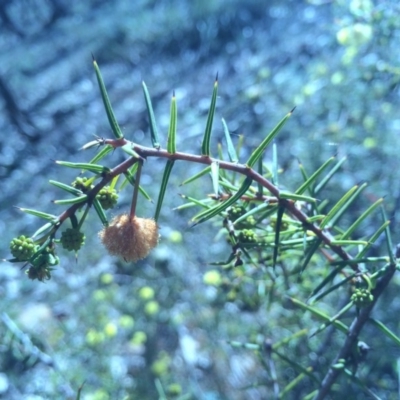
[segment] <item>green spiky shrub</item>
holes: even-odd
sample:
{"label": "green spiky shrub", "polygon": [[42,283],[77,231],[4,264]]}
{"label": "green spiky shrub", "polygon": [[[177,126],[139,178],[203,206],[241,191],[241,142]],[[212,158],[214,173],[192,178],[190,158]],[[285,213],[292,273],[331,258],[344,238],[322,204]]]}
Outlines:
{"label": "green spiky shrub", "polygon": [[[290,117],[293,110],[283,117],[251,153],[244,163],[240,163],[239,146],[234,146],[226,122],[222,120],[225,137],[225,145],[214,150],[217,157],[211,157],[211,136],[218,92],[218,80],[215,81],[201,147],[197,153],[177,152],[177,104],[174,94],[171,101],[170,121],[165,150],[161,145],[148,88],[142,84],[149,117],[152,148],[130,141],[124,137],[114,115],[98,65],[93,62],[106,112],[114,138],[99,138],[86,144],[83,149],[99,147],[97,154],[87,163],[56,161],[62,167],[84,171],[85,176],[79,176],[71,184],[55,181],[49,182],[70,196],[54,203],[67,206],[59,216],[36,210],[20,208],[24,212],[47,221],[30,238],[25,234],[11,240],[10,249],[13,257],[10,262],[24,264],[29,279],[48,280],[59,263],[58,248],[78,252],[86,241],[84,232],[87,215],[94,210],[104,227],[99,236],[108,251],[128,261],[135,261],[144,257],[158,244],[159,237],[157,224],[170,177],[176,162],[204,165],[203,171],[183,181],[187,185],[211,177],[214,192],[202,199],[184,196],[185,204],[178,208],[195,208],[200,210],[192,217],[192,225],[201,225],[212,219],[222,240],[226,240],[231,249],[223,260],[210,260],[210,269],[204,273],[204,284],[214,288],[214,308],[221,311],[226,303],[232,303],[243,313],[256,313],[262,310],[281,325],[268,328],[256,335],[243,327],[240,341],[223,338],[233,350],[250,352],[259,365],[250,386],[258,387],[269,398],[287,398],[323,399],[328,395],[339,395],[354,386],[369,394],[373,393],[368,377],[359,373],[370,347],[362,334],[368,325],[374,325],[380,334],[399,345],[400,339],[381,322],[370,317],[374,306],[389,284],[397,268],[397,261],[382,200],[378,199],[350,223],[342,222],[342,218],[364,190],[367,184],[353,186],[332,205],[324,196],[324,190],[345,161],[332,157],[311,174],[299,165],[303,183],[291,190],[282,190],[279,185],[278,157],[274,139]],[[156,157],[166,160],[153,220],[136,216],[136,206],[139,193],[149,200],[146,189],[139,185],[144,160]],[[133,193],[130,213],[117,216],[110,222],[105,211],[117,206],[118,190],[131,188]],[[157,391],[161,395],[164,391],[162,380],[170,362],[162,353],[153,363]],[[381,225],[366,238],[359,234],[360,228],[378,209],[382,216]],[[127,158],[117,166],[110,167],[102,164],[105,155],[115,150],[124,152]],[[368,251],[382,235],[386,244],[384,255],[372,258]],[[270,147],[274,153],[272,166],[268,167],[263,162],[264,151]],[[158,303],[150,299],[143,310],[150,315],[158,312]],[[317,335],[326,337],[317,345],[311,339]]]}

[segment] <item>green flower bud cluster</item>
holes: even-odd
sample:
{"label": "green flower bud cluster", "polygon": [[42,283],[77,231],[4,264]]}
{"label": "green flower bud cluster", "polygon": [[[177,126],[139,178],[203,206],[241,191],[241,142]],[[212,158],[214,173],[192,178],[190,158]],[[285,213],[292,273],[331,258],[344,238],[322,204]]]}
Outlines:
{"label": "green flower bud cluster", "polygon": [[234,221],[246,213],[246,211],[244,207],[236,205],[234,205],[228,209],[228,218],[232,221]]}
{"label": "green flower bud cluster", "polygon": [[351,299],[358,308],[361,308],[366,306],[373,302],[374,298],[374,297],[370,291],[366,288],[356,288],[354,292],[351,297]]}
{"label": "green flower bud cluster", "polygon": [[15,238],[11,241],[10,246],[11,254],[19,261],[26,261],[30,259],[34,254],[38,246],[34,244],[33,240],[22,235],[17,238]]}
{"label": "green flower bud cluster", "polygon": [[249,229],[244,229],[240,231],[238,235],[238,240],[242,243],[257,243],[258,239],[257,235],[253,230]]}
{"label": "green flower bud cluster", "polygon": [[250,225],[254,226],[256,224],[256,220],[255,220],[254,216],[251,215],[247,217],[246,220],[245,220],[248,225]]}
{"label": "green flower bud cluster", "polygon": [[47,249],[42,252],[38,253],[31,262],[31,267],[27,270],[27,274],[29,278],[33,280],[37,279],[40,281],[49,280],[51,277],[51,272],[53,269],[52,267],[59,264],[59,257],[55,255],[52,250]]}
{"label": "green flower bud cluster", "polygon": [[[290,226],[288,221],[282,220],[280,226],[280,231],[286,231],[289,227]],[[277,222],[276,220],[271,220],[270,225],[273,228],[274,232],[276,230]]]}
{"label": "green flower bud cluster", "polygon": [[96,197],[99,201],[104,210],[114,208],[117,203],[118,199],[118,195],[115,189],[112,189],[108,186],[106,186],[100,190]]}
{"label": "green flower bud cluster", "polygon": [[72,182],[72,186],[80,190],[84,193],[88,192],[93,186],[89,181],[87,177],[78,177]]}
{"label": "green flower bud cluster", "polygon": [[62,232],[61,238],[60,240],[63,248],[69,251],[77,251],[81,248],[84,243],[85,239],[85,237],[84,233],[75,228],[69,228]]}

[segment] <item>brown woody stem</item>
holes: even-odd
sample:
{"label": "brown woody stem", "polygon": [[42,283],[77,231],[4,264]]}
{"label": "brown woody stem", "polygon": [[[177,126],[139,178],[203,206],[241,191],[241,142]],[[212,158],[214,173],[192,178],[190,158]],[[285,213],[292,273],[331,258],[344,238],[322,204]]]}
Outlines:
{"label": "brown woody stem", "polygon": [[[88,194],[88,200],[85,201],[90,203],[99,191],[116,176],[127,171],[135,162],[141,162],[148,157],[156,157],[165,158],[169,160],[182,161],[211,165],[213,161],[218,161],[220,169],[228,170],[239,173],[247,177],[251,177],[254,181],[260,184],[269,191],[286,210],[290,214],[303,224],[303,228],[312,232],[327,246],[344,261],[348,261],[352,260],[351,255],[345,251],[343,247],[332,243],[332,235],[326,230],[322,229],[314,223],[309,222],[308,217],[303,211],[297,208],[295,201],[281,198],[279,189],[265,177],[246,165],[214,159],[210,157],[180,152],[171,153],[162,149],[156,149],[138,145],[122,138],[117,140],[111,139],[103,139],[102,144],[113,146],[115,148],[123,146],[127,144],[131,144],[132,148],[141,158],[135,157],[131,157],[120,164],[110,171]],[[85,203],[83,202],[72,206],[58,217],[59,225]],[[358,264],[348,264],[355,272],[359,271]],[[132,202],[132,207],[137,205]]]}

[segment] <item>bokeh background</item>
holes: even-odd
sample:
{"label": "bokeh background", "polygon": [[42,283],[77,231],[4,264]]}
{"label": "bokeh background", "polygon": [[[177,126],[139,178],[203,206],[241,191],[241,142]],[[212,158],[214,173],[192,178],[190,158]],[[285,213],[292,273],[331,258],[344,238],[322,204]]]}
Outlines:
{"label": "bokeh background", "polygon": [[[199,153],[215,76],[219,75],[219,94],[213,134],[215,144],[223,139],[222,117],[226,120],[235,142],[244,135],[243,159],[289,110],[297,108],[277,140],[282,187],[292,188],[301,181],[299,160],[310,173],[332,155],[349,158],[331,186],[332,200],[358,182],[370,182],[363,201],[367,204],[384,195],[395,242],[399,242],[398,211],[400,204],[399,141],[400,119],[399,95],[400,63],[398,45],[400,38],[400,7],[397,1],[345,0],[282,1],[236,0],[207,1],[147,0],[129,1],[3,0],[0,9],[0,212],[0,256],[9,258],[9,241],[18,234],[32,234],[42,222],[21,212],[13,206],[33,208],[56,214],[63,210],[50,202],[64,195],[48,184],[49,178],[71,183],[75,172],[54,165],[54,160],[86,161],[94,154],[78,150],[95,136],[111,137],[92,66],[92,53],[100,66],[116,115],[127,139],[151,146],[141,82],[145,81],[151,95],[161,138],[165,140],[169,119],[169,104],[173,89],[178,99],[178,150]],[[160,390],[179,391],[189,399],[266,399],[266,389],[253,378],[259,374],[259,364],[251,353],[230,347],[226,341],[259,337],[266,325],[279,326],[279,315],[269,321],[265,312],[242,311],[231,304],[215,304],[215,289],[202,282],[210,261],[226,259],[230,252],[224,240],[216,236],[220,226],[210,224],[189,229],[191,210],[177,211],[173,209],[182,204],[180,193],[203,197],[213,189],[206,179],[187,188],[178,185],[200,169],[182,164],[173,175],[160,221],[162,242],[149,258],[133,266],[107,255],[96,236],[101,224],[93,214],[86,228],[86,244],[77,258],[60,250],[61,264],[54,272],[52,280],[45,283],[31,282],[16,265],[0,261],[0,397],[10,399],[73,399],[84,381],[82,399],[158,398]],[[386,397],[396,392],[396,364],[400,352],[382,341],[379,350],[380,365],[374,372]],[[379,315],[395,332],[399,332],[397,291],[399,282],[395,280]],[[164,161],[151,158],[145,165],[142,183],[152,198],[156,198]],[[155,205],[141,198],[138,214],[151,217]],[[118,212],[129,208],[130,193],[122,193]],[[116,151],[108,161],[115,166],[123,157]],[[379,223],[379,217],[365,228],[373,231]]]}

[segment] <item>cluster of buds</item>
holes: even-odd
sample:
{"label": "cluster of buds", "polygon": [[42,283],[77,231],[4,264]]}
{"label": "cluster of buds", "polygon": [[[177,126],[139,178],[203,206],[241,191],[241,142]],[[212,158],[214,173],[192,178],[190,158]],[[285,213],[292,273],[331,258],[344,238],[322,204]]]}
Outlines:
{"label": "cluster of buds", "polygon": [[[114,189],[109,186],[104,186],[99,192],[96,197],[99,201],[103,209],[105,210],[114,208],[117,203],[118,199],[118,195],[115,189]],[[88,179],[87,177],[78,177],[72,182],[72,186],[77,189],[83,191],[81,192],[86,193],[94,187],[92,183],[92,179]]]}
{"label": "cluster of buds", "polygon": [[37,279],[41,281],[47,280],[51,278],[52,267],[59,264],[59,258],[55,255],[53,246],[49,245],[41,250],[39,245],[34,243],[32,239],[22,235],[11,240],[10,246],[11,254],[15,257],[14,261],[27,262],[31,265],[30,266],[27,271],[28,277],[33,280]]}
{"label": "cluster of buds", "polygon": [[228,218],[232,221],[234,221],[246,213],[246,211],[244,207],[243,206],[233,205],[235,206],[231,206],[227,211],[228,211]]}
{"label": "cluster of buds", "polygon": [[63,248],[69,251],[77,251],[81,248],[84,243],[85,239],[85,235],[78,229],[74,228],[69,228],[62,232],[62,233],[60,241],[62,245]]}
{"label": "cluster of buds", "polygon": [[100,190],[96,197],[99,201],[104,210],[110,209],[114,208],[118,201],[118,195],[115,189],[113,189],[109,186],[106,186]]}
{"label": "cluster of buds", "polygon": [[28,238],[22,235],[16,238],[11,241],[10,246],[11,253],[16,260],[21,261],[27,261],[35,254],[37,247],[31,238]]}
{"label": "cluster of buds", "polygon": [[52,267],[59,264],[59,257],[55,255],[54,251],[50,248],[46,248],[44,251],[40,252],[36,255],[35,255],[31,261],[31,265],[27,272],[28,277],[33,280],[37,279],[40,281],[49,280],[51,277],[51,272],[53,269]]}
{"label": "cluster of buds", "polygon": [[[230,221],[234,222],[239,218],[243,216],[247,212],[245,208],[245,207],[239,205],[235,205],[228,208],[227,216]],[[235,223],[235,228],[240,229],[247,228],[255,225],[256,221],[254,217],[251,215],[237,223]]]}
{"label": "cluster of buds", "polygon": [[84,193],[88,192],[89,190],[93,188],[92,181],[93,180],[90,180],[86,177],[78,177],[72,182],[72,186],[77,189],[82,191]]}
{"label": "cluster of buds", "polygon": [[258,238],[256,233],[253,230],[249,229],[244,229],[240,231],[238,235],[238,240],[242,243],[256,243],[258,242]]}
{"label": "cluster of buds", "polygon": [[367,306],[373,302],[374,298],[373,294],[371,293],[369,289],[365,288],[356,288],[353,293],[351,297],[351,299],[358,308],[361,308]]}

